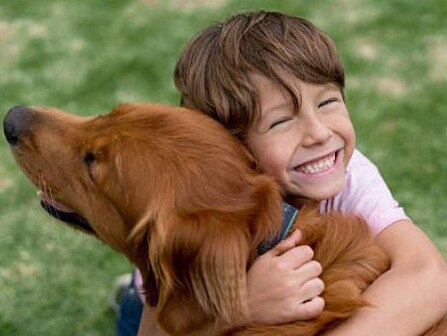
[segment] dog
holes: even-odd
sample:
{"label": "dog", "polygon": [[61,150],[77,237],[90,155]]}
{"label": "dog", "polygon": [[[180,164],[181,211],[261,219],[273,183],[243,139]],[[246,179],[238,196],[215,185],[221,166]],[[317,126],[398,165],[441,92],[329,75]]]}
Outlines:
{"label": "dog", "polygon": [[[322,215],[313,204],[307,205],[298,215],[292,229],[300,228],[303,233],[303,244],[310,245],[323,268],[325,310],[318,318],[281,325],[240,327],[247,316],[246,272],[258,254],[258,246],[278,235],[281,221],[282,194],[274,179],[258,171],[251,156],[237,140],[218,123],[200,112],[185,108],[148,104],[121,104],[104,116],[81,117],[48,107],[15,107],[8,112],[4,120],[4,133],[16,160],[26,175],[41,191],[41,204],[51,215],[95,237],[125,256],[141,270],[148,303],[156,307],[158,324],[170,335],[317,335],[348,319],[361,307],[368,305],[362,298],[362,292],[378,277],[390,267],[385,254],[374,244],[366,223],[359,218],[335,213]],[[447,335],[446,323],[442,323],[425,335]]]}

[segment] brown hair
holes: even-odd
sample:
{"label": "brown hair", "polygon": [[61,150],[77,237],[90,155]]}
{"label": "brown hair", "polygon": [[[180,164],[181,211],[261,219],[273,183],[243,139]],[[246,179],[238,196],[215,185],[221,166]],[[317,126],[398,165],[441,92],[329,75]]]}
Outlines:
{"label": "brown hair", "polygon": [[344,83],[344,69],[332,40],[306,19],[275,12],[258,11],[238,14],[221,23],[211,25],[192,39],[183,52],[175,67],[174,81],[181,94],[181,105],[200,110],[220,122],[238,138],[244,140],[248,130],[259,114],[259,95],[253,82],[252,74],[256,73],[266,76],[291,96],[296,110],[299,110],[300,101],[289,80],[295,78],[310,83],[335,83],[343,93]]}

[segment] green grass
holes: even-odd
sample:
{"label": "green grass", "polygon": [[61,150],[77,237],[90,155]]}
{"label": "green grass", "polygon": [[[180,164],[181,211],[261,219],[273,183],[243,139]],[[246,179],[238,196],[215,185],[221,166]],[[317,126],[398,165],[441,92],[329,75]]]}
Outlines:
{"label": "green grass", "polygon": [[[358,146],[378,164],[391,189],[415,222],[427,231],[442,251],[447,252],[447,132],[447,26],[445,22],[447,3],[436,0],[415,1],[379,0],[307,1],[303,0],[225,1],[99,0],[78,1],[60,0],[1,0],[0,9],[0,117],[12,106],[24,104],[55,106],[84,115],[104,113],[119,102],[152,101],[177,104],[178,100],[171,78],[176,59],[188,39],[201,28],[241,9],[275,9],[304,16],[314,21],[335,39],[346,65],[348,105],[357,130]],[[113,335],[114,316],[106,302],[115,276],[132,268],[126,260],[87,236],[70,230],[50,219],[39,208],[34,189],[24,178],[9,155],[6,143],[2,138],[0,148],[0,335]]]}

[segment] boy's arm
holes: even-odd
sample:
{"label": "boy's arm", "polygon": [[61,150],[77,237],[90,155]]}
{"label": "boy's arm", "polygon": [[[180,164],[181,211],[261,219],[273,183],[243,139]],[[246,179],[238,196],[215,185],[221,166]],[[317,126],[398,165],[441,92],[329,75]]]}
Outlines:
{"label": "boy's arm", "polygon": [[[418,336],[442,317],[447,310],[447,267],[444,259],[424,233],[408,220],[402,220],[391,225],[376,237],[376,242],[390,257],[392,265],[391,269],[374,282],[365,293],[366,299],[372,304],[374,308],[363,308],[352,318],[324,336],[376,335],[399,336]],[[283,278],[290,278],[296,280],[296,274],[291,274],[286,270],[295,268],[289,263],[302,257],[285,253],[282,261],[276,257],[268,257],[261,264],[260,271],[250,270],[255,274],[263,274],[262,280],[256,281],[257,285],[249,285],[249,291],[254,288],[259,289],[260,283],[271,283],[268,279],[278,277],[271,272],[263,272],[267,269],[271,270],[272,262],[282,264],[284,269],[279,273],[283,280],[269,287],[287,293],[288,298],[295,298],[294,303],[290,302],[277,293],[269,293],[277,298],[273,301],[265,297],[258,300],[252,299],[258,295],[251,295],[252,307],[268,307],[269,314],[265,314],[261,311],[251,317],[258,322],[269,323],[284,323],[303,318],[302,306],[312,315],[317,316],[323,305],[316,305],[316,309],[297,304],[298,286],[294,289],[286,286],[287,282]],[[154,335],[164,335],[162,331],[156,326],[153,309],[145,307],[140,328],[139,336]],[[282,243],[284,250],[290,249],[297,250],[294,246],[299,240],[299,236],[293,235]],[[286,307],[286,313],[282,310],[271,310],[277,300],[279,307]],[[271,320],[275,315],[277,320],[268,321],[262,319],[263,315],[270,316]],[[259,303],[267,299],[268,305]],[[259,293],[266,292],[254,290]]]}
{"label": "boy's arm", "polygon": [[420,335],[444,316],[447,310],[447,267],[444,259],[427,236],[414,224],[409,220],[402,220],[391,225],[376,237],[376,242],[387,254],[391,260],[392,267],[374,282],[367,290],[363,296],[374,306],[361,309],[357,314],[334,330],[327,332],[325,336],[373,335],[402,336]]}
{"label": "boy's arm", "polygon": [[168,336],[158,325],[156,321],[156,317],[155,308],[148,305],[144,303],[143,312],[141,318],[138,334],[138,336]]}

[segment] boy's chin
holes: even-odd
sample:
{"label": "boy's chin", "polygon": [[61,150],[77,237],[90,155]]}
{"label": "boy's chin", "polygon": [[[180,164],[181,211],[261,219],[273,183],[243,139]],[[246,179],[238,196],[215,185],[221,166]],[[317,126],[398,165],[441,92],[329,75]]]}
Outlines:
{"label": "boy's chin", "polygon": [[344,178],[337,181],[337,182],[330,185],[327,185],[320,188],[315,188],[309,196],[311,199],[319,201],[325,200],[334,197],[338,194],[343,190],[345,179],[344,181]]}
{"label": "boy's chin", "polygon": [[287,200],[291,205],[298,206],[303,204],[307,200],[322,201],[333,197],[340,193],[343,189],[345,180],[342,178],[329,184],[317,185],[302,186],[302,188],[298,188],[301,190],[289,190]]}

